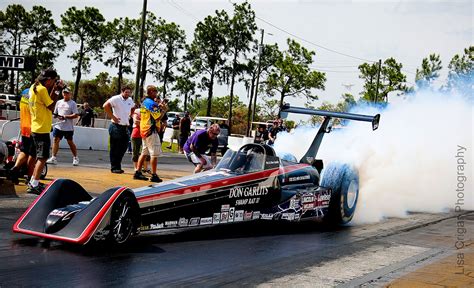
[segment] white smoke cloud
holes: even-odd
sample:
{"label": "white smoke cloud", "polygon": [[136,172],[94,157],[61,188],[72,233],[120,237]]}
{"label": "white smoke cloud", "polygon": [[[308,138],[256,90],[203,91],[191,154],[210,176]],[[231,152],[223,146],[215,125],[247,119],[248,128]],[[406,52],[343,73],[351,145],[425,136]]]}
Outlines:
{"label": "white smoke cloud", "polygon": [[[360,181],[359,201],[353,223],[375,222],[387,217],[404,217],[408,211],[417,212],[443,212],[455,209],[456,205],[464,210],[474,210],[473,181],[473,116],[474,104],[462,97],[431,92],[418,92],[417,95],[401,103],[390,105],[387,109],[380,111],[370,107],[359,107],[350,112],[370,115],[381,114],[379,130],[372,131],[370,123],[353,121],[345,128],[326,134],[316,158],[323,159],[326,165],[332,161],[341,161],[351,163],[359,169]],[[301,127],[291,134],[279,134],[275,147],[275,151],[291,153],[299,159],[303,156],[317,131],[315,128]],[[467,163],[459,166],[457,161]]]}

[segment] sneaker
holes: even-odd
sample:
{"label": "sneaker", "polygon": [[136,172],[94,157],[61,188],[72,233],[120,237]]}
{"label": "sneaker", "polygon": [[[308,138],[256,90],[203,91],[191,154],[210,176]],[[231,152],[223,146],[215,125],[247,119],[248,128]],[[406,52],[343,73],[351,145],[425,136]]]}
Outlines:
{"label": "sneaker", "polygon": [[111,173],[117,174],[121,174],[124,173],[124,170],[120,169],[113,169],[112,168]]}
{"label": "sneaker", "polygon": [[151,182],[154,182],[159,183],[163,181],[163,180],[159,178],[157,174],[152,174],[152,177],[150,179]]}
{"label": "sneaker", "polygon": [[74,166],[78,166],[79,164],[79,158],[77,157],[73,157],[73,160],[72,165]]}
{"label": "sneaker", "polygon": [[28,183],[28,186],[26,192],[30,194],[40,195],[46,187],[46,186],[47,185],[40,183],[35,187],[32,186],[31,183]]}
{"label": "sneaker", "polygon": [[18,185],[19,183],[19,171],[18,173],[17,169],[10,169],[12,170],[7,170],[7,179],[9,179],[11,180],[13,184]]}
{"label": "sneaker", "polygon": [[142,174],[146,173],[150,175],[152,174],[151,170],[149,169],[142,169]]}
{"label": "sneaker", "polygon": [[57,163],[57,158],[54,156],[53,156],[47,160],[46,163],[49,164],[56,165]]}
{"label": "sneaker", "polygon": [[145,180],[145,181],[149,179],[143,175],[140,171],[136,171],[133,177],[133,179],[140,180]]}

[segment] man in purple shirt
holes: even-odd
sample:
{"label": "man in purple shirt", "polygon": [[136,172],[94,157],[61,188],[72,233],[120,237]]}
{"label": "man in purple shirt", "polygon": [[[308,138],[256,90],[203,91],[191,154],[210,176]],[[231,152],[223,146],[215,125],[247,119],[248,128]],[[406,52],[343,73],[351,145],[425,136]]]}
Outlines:
{"label": "man in purple shirt", "polygon": [[[217,161],[216,153],[218,146],[218,141],[217,137],[220,133],[220,129],[218,124],[213,124],[206,130],[199,130],[189,137],[184,146],[183,149],[188,160],[196,166],[194,172],[195,173],[201,172],[203,170],[207,170],[211,169],[216,165]],[[205,154],[210,145],[211,147],[210,151],[211,155],[211,161]]]}

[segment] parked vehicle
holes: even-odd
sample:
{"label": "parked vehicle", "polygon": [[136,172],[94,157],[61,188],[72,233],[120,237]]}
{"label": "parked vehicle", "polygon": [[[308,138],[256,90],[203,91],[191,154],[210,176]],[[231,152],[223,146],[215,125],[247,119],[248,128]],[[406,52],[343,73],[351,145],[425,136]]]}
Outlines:
{"label": "parked vehicle", "polygon": [[16,95],[10,94],[0,93],[0,107],[2,108],[6,108],[12,110],[12,109],[17,110],[19,107],[19,103],[20,97]]}
{"label": "parked vehicle", "polygon": [[172,123],[176,117],[176,115],[179,115],[180,118],[183,118],[184,116],[184,112],[177,112],[169,111],[171,112],[167,112],[167,118],[168,116],[167,123],[167,127],[171,128],[172,127]]}
{"label": "parked vehicle", "polygon": [[218,137],[219,144],[218,149],[223,156],[226,151],[228,144],[228,139],[229,133],[228,126],[225,124],[227,120],[226,118],[216,117],[198,116],[193,119],[191,126],[191,130],[192,132],[203,129],[207,129],[211,125],[215,123],[219,123],[221,131]]}

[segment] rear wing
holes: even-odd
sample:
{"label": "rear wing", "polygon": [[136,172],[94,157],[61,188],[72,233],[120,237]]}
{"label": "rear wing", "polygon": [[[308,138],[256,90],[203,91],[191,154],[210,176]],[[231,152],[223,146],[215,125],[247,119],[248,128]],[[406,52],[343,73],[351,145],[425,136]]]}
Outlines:
{"label": "rear wing", "polygon": [[285,104],[282,108],[281,113],[293,113],[311,115],[326,116],[324,117],[338,118],[352,120],[370,122],[372,123],[372,129],[375,130],[378,128],[380,119],[380,114],[377,114],[374,116],[365,115],[349,113],[341,112],[336,112],[321,110],[297,107],[292,107],[291,108],[289,104]]}
{"label": "rear wing", "polygon": [[281,114],[282,118],[286,118],[288,113],[292,113],[323,116],[324,120],[321,125],[311,145],[306,153],[299,162],[302,163],[313,164],[325,133],[329,133],[331,131],[330,126],[328,130],[328,127],[330,122],[332,118],[337,118],[360,121],[371,122],[372,124],[372,129],[375,130],[378,128],[380,119],[380,113],[373,116],[349,113],[335,112],[320,110],[306,108],[296,107],[292,107],[288,104],[282,105]]}

